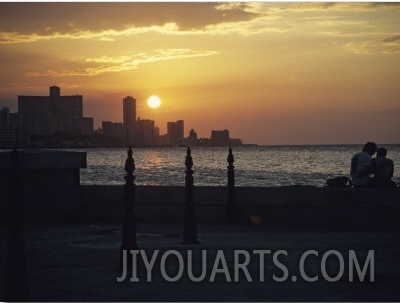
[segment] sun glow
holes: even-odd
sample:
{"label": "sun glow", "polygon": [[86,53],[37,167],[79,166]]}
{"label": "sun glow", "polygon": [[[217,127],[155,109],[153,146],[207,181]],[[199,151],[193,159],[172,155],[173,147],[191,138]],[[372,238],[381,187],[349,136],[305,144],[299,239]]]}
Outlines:
{"label": "sun glow", "polygon": [[150,108],[156,108],[160,107],[161,103],[161,99],[157,96],[152,96],[148,98],[147,103]]}

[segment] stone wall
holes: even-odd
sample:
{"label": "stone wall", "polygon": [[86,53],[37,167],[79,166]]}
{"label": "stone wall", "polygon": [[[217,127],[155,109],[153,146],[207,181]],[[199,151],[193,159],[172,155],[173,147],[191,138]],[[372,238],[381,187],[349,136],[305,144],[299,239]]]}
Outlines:
{"label": "stone wall", "polygon": [[[236,199],[237,203],[236,214],[238,224],[257,224],[272,227],[297,227],[347,229],[400,229],[400,192],[398,188],[386,189],[320,188],[305,186],[292,186],[270,188],[236,187]],[[80,152],[33,150],[19,151],[21,165],[24,171],[21,177],[25,203],[25,217],[28,224],[62,224],[76,222],[96,223],[107,222],[121,222],[123,207],[123,186],[79,186],[79,169],[86,166],[86,153]],[[182,224],[184,215],[185,195],[185,188],[174,186],[136,186],[136,214],[138,222],[157,222]],[[197,220],[199,224],[226,224],[228,187],[198,187],[194,186],[194,200]],[[7,217],[7,203],[13,196],[10,176],[11,153],[0,153],[0,224],[5,224]]]}
{"label": "stone wall", "polygon": [[[303,186],[268,188],[236,187],[237,215],[239,224],[258,224],[270,227],[300,227],[346,229],[400,229],[400,192],[398,188],[388,189],[319,188]],[[123,208],[123,186],[73,186],[73,176],[69,179],[72,184],[59,184],[56,174],[66,174],[62,171],[54,172],[37,171],[25,181],[25,216],[29,224],[61,224],[79,222],[90,224],[98,224],[108,222],[121,223]],[[185,193],[184,187],[136,186],[136,214],[138,222],[157,222],[183,224]],[[227,208],[227,187],[194,187],[194,200],[198,224],[225,224]],[[7,214],[6,202],[9,196],[8,187],[0,186],[1,193],[0,210],[0,224],[6,222]],[[42,181],[41,174],[46,176],[46,187],[41,186]]]}
{"label": "stone wall", "polygon": [[[241,187],[236,188],[237,214],[240,224],[260,224],[268,226],[295,227],[338,228],[376,229],[387,228],[396,229],[400,228],[400,189],[362,189],[340,188],[321,188],[302,186],[291,186],[289,187],[261,188]],[[185,197],[184,187],[138,186],[136,190],[136,214],[138,222],[158,222],[183,223]],[[123,209],[123,186],[81,186],[81,205],[79,211],[80,220],[86,220],[92,222],[119,222]],[[194,199],[198,223],[217,223],[226,224],[227,187],[194,187]]]}

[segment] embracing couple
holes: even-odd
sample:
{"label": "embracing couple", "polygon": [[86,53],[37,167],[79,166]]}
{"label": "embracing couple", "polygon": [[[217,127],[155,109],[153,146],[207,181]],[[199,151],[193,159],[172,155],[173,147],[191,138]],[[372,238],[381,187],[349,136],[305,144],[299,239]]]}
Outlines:
{"label": "embracing couple", "polygon": [[[396,187],[396,183],[391,180],[394,172],[394,162],[390,159],[386,158],[387,151],[384,147],[378,148],[376,144],[372,142],[367,142],[364,146],[361,152],[355,154],[351,160],[351,184],[355,187],[365,188],[366,187],[378,187],[382,188],[391,187]],[[375,153],[377,154],[375,158],[371,158]]]}

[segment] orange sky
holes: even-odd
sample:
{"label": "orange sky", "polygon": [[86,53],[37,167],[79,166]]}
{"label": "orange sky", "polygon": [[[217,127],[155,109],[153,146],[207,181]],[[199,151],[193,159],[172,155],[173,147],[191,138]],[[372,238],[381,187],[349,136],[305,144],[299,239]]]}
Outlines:
{"label": "orange sky", "polygon": [[[138,100],[138,115],[143,119],[155,119],[163,134],[167,121],[185,119],[185,136],[192,127],[203,137],[209,137],[211,129],[229,129],[232,137],[240,137],[247,143],[270,144],[305,144],[360,143],[371,140],[381,143],[400,143],[400,3],[275,3],[271,2],[221,3],[0,3],[0,106],[5,105],[17,111],[17,95],[47,95],[49,85],[60,85],[62,95],[80,94],[84,96],[84,115],[95,117],[95,126],[100,126],[103,120],[122,121],[122,98],[130,94]],[[158,95],[162,100],[162,106],[156,110],[146,107],[146,100],[151,95]]]}

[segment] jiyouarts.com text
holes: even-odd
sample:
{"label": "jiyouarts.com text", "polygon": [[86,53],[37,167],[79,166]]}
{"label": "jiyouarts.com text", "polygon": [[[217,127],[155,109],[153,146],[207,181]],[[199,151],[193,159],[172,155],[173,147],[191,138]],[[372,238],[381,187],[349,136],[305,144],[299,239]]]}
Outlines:
{"label": "jiyouarts.com text", "polygon": [[182,251],[172,250],[161,252],[157,250],[150,252],[143,250],[123,250],[122,255],[122,260],[121,276],[117,277],[117,282],[127,281],[134,282],[152,282],[154,276],[156,275],[168,282],[176,282],[182,279],[187,278],[194,282],[213,282],[221,278],[227,282],[264,282],[270,279],[275,282],[296,281],[300,279],[307,282],[315,282],[322,279],[329,282],[336,282],[344,279],[350,282],[358,281],[363,282],[374,282],[375,268],[375,255],[374,250],[369,250],[360,255],[354,250],[349,250],[344,253],[336,250],[329,250],[321,252],[314,250],[308,250],[290,259],[290,253],[285,250],[275,250],[256,249],[252,250],[232,250],[228,252],[221,249],[211,253],[206,250],[197,251],[191,250]]}

